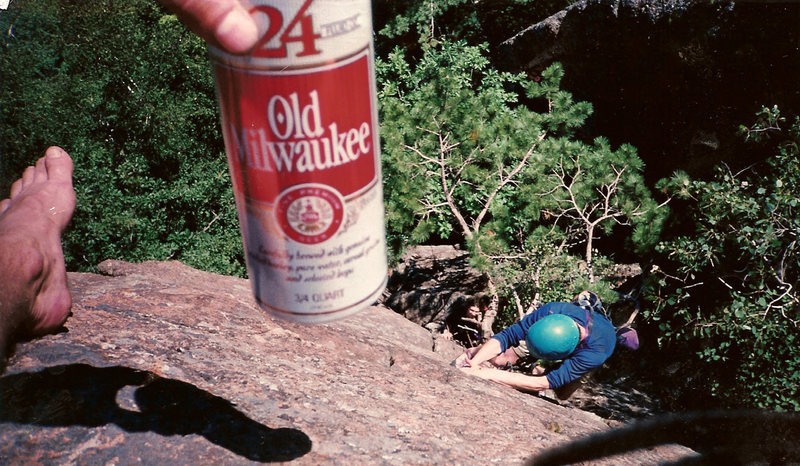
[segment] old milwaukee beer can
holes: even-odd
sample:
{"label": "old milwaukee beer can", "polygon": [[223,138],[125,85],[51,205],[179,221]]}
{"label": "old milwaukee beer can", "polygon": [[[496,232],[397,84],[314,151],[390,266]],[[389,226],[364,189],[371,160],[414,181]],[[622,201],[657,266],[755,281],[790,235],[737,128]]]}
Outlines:
{"label": "old milwaukee beer can", "polygon": [[225,144],[243,239],[249,276],[256,300],[267,312],[299,322],[322,322],[346,316],[372,304],[386,286],[387,270],[374,70],[370,0],[250,0],[251,12],[264,36],[249,56],[235,56],[211,47],[210,53],[217,86]]}

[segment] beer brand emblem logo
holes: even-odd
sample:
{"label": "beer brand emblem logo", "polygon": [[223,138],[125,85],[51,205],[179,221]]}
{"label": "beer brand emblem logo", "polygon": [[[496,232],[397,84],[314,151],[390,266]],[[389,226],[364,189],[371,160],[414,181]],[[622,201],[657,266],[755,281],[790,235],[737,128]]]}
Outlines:
{"label": "beer brand emblem logo", "polygon": [[277,200],[275,213],[278,223],[285,234],[295,241],[304,244],[316,244],[328,240],[336,234],[342,225],[344,216],[344,201],[340,194],[328,186],[313,184],[294,186],[283,192]]}

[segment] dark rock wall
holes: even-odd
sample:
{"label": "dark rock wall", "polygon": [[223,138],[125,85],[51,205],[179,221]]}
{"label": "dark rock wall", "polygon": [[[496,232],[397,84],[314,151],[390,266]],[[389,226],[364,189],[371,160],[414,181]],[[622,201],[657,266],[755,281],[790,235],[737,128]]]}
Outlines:
{"label": "dark rock wall", "polygon": [[399,266],[392,271],[387,288],[388,297],[384,300],[384,304],[413,322],[423,326],[433,323],[443,323],[450,313],[462,306],[466,298],[487,292],[487,280],[481,273],[469,266],[470,252],[446,245],[441,246],[414,246],[405,253]]}
{"label": "dark rock wall", "polygon": [[714,164],[723,161],[735,168],[744,167],[766,155],[743,144],[736,131],[739,124],[751,124],[762,105],[777,105],[786,113],[800,113],[800,3],[767,1],[719,2],[680,0],[584,0],[508,39],[496,49],[497,58],[507,69],[527,71],[533,77],[554,61],[562,62],[566,74],[562,85],[578,99],[592,102],[595,112],[586,130],[587,134],[608,136],[613,144],[630,143],[637,147],[648,168],[646,173],[650,182],[669,175],[676,169],[682,169],[697,177],[708,178]]}

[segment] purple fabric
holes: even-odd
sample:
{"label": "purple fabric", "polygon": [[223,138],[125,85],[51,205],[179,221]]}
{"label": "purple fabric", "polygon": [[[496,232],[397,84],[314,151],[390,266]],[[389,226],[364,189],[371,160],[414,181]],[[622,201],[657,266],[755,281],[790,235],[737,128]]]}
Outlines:
{"label": "purple fabric", "polygon": [[639,344],[638,333],[633,329],[629,327],[621,329],[617,331],[617,344],[624,347],[628,348],[632,350],[636,350],[639,348]]}

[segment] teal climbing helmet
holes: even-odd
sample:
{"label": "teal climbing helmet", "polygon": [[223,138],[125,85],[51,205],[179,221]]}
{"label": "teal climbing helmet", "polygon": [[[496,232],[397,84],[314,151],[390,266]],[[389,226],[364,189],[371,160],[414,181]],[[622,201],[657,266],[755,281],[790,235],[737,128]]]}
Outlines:
{"label": "teal climbing helmet", "polygon": [[566,315],[560,314],[551,314],[536,321],[529,329],[526,336],[526,340],[529,351],[536,358],[548,360],[559,360],[568,357],[578,345],[580,338],[580,332],[574,320]]}

